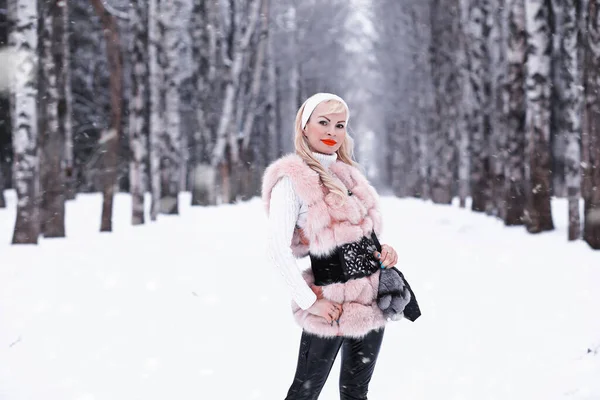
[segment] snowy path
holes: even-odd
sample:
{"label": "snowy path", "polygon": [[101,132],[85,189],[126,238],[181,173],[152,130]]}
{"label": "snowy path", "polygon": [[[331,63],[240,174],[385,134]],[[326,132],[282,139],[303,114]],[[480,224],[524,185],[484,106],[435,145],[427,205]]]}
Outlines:
{"label": "snowy path", "polygon": [[[293,376],[300,332],[292,320],[285,286],[265,256],[264,216],[258,199],[240,205],[190,209],[188,195],[182,195],[182,217],[160,217],[160,222],[141,227],[129,227],[129,198],[122,194],[117,197],[115,232],[109,235],[96,233],[99,225],[101,196],[82,195],[68,206],[68,240],[45,240],[37,247],[9,247],[15,210],[0,210],[0,400],[50,400],[283,399]],[[600,399],[600,355],[586,354],[587,349],[600,347],[600,253],[589,250],[584,243],[566,243],[566,204],[555,202],[558,231],[538,236],[527,235],[522,228],[504,228],[498,220],[452,207],[435,206],[420,201],[383,198],[384,228],[383,241],[396,247],[402,256],[400,265],[417,294],[424,315],[414,323],[406,321],[389,325],[370,391],[370,399],[509,399]],[[320,399],[337,399],[337,362]],[[10,203],[14,206],[13,193],[8,193]]]}

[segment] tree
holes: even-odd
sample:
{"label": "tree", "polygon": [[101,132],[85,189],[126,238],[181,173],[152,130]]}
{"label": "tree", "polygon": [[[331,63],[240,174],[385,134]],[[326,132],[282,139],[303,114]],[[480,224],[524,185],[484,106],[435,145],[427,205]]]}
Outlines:
{"label": "tree", "polygon": [[6,206],[6,200],[4,194],[5,186],[4,179],[4,175],[1,167],[0,170],[0,208],[5,208]]}
{"label": "tree", "polygon": [[298,10],[299,2],[292,0],[277,1],[280,16],[274,20],[278,22],[274,40],[278,55],[276,62],[278,72],[278,89],[281,94],[278,103],[281,133],[280,143],[283,153],[289,153],[294,151],[293,135],[294,121],[300,102],[300,89],[299,84],[300,76],[299,65],[301,57],[311,58],[302,53],[298,41]]}
{"label": "tree", "polygon": [[231,178],[232,168],[239,160],[239,147],[237,139],[236,112],[236,104],[239,105],[237,96],[240,85],[240,79],[245,60],[250,49],[250,44],[258,19],[261,0],[250,0],[248,4],[249,13],[244,27],[241,22],[242,12],[237,10],[235,0],[229,0],[229,4],[228,39],[222,43],[223,48],[221,52],[223,62],[227,67],[228,78],[225,84],[225,93],[222,100],[222,109],[216,133],[216,141],[212,156],[212,167],[218,168],[221,178],[222,199],[226,204],[236,199],[232,195]]}
{"label": "tree", "polygon": [[554,229],[551,211],[551,176],[550,119],[550,60],[551,48],[549,19],[550,7],[547,0],[526,0],[525,6],[526,26],[528,37],[528,51],[526,85],[527,106],[526,115],[526,149],[525,154],[526,164],[526,199],[525,222],[528,232],[537,233]]}
{"label": "tree", "polygon": [[179,96],[179,87],[181,80],[181,68],[179,31],[182,18],[182,0],[172,0],[170,1],[160,1],[159,9],[162,18],[164,61],[163,76],[165,108],[164,121],[164,128],[161,139],[162,143],[160,160],[161,188],[160,212],[166,214],[178,214],[179,210],[178,203],[178,194],[181,189],[180,185],[183,166],[182,157],[182,140],[180,124]]}
{"label": "tree", "polygon": [[146,9],[143,1],[136,0],[131,3],[129,11],[129,20],[131,28],[131,40],[129,44],[129,52],[132,64],[131,73],[131,95],[129,105],[129,141],[131,156],[129,171],[130,177],[130,191],[132,198],[132,225],[144,224],[144,196],[147,186],[147,173],[146,168],[147,160],[148,138],[147,109],[148,78],[147,61],[146,57],[148,45],[148,25]]}
{"label": "tree", "polygon": [[37,89],[36,82],[38,67],[38,58],[37,54],[38,42],[38,11],[36,2],[28,0],[9,0],[8,7],[8,14],[12,24],[9,35],[9,45],[14,49],[17,59],[15,75],[11,80],[11,110],[14,164],[13,168],[14,182],[18,198],[17,205],[17,214],[12,242],[16,244],[37,244],[39,233],[39,213],[36,200],[39,190],[39,163],[37,142],[38,138],[36,101],[37,97]]}
{"label": "tree", "polygon": [[459,3],[460,8],[459,53],[458,59],[460,75],[461,97],[460,102],[461,106],[458,118],[459,134],[457,146],[458,150],[457,156],[458,160],[458,188],[459,204],[461,208],[465,208],[467,198],[470,193],[470,171],[471,167],[470,146],[470,107],[468,107],[469,102],[472,97],[471,86],[469,83],[470,70],[468,53],[466,27],[468,26],[469,4],[469,0],[460,0]]}
{"label": "tree", "polygon": [[562,14],[562,33],[560,39],[560,56],[563,85],[559,86],[561,90],[562,108],[559,134],[565,138],[566,145],[565,162],[565,180],[567,188],[569,221],[568,240],[578,240],[581,236],[581,224],[579,212],[579,203],[581,196],[580,145],[582,109],[582,103],[580,89],[582,82],[580,72],[578,52],[579,46],[578,9],[576,0],[558,0],[556,6],[561,8]]}
{"label": "tree", "polygon": [[504,169],[506,162],[506,117],[507,113],[506,82],[507,63],[506,54],[506,38],[508,27],[507,21],[506,0],[496,0],[496,7],[492,7],[490,15],[491,22],[490,41],[491,78],[490,121],[491,130],[490,135],[490,155],[491,201],[487,211],[503,220],[506,209],[504,194],[505,186]]}
{"label": "tree", "polygon": [[507,43],[507,62],[508,66],[506,92],[507,102],[506,129],[507,135],[506,144],[507,156],[504,173],[505,177],[505,205],[504,222],[507,226],[522,225],[525,206],[525,170],[524,161],[526,101],[525,94],[525,68],[527,39],[524,0],[507,0],[508,18],[509,29],[506,37]]}
{"label": "tree", "polygon": [[57,67],[58,73],[57,78],[58,96],[58,117],[59,131],[62,132],[65,149],[63,153],[63,163],[62,167],[64,176],[65,193],[66,199],[74,199],[76,192],[76,182],[74,170],[73,124],[72,117],[73,112],[72,83],[71,52],[69,29],[70,23],[70,3],[67,1],[62,1],[59,13],[60,20],[55,19],[57,44],[55,48],[55,52],[57,59]]}
{"label": "tree", "polygon": [[[4,194],[4,190],[10,185],[9,158],[9,151],[11,137],[10,116],[10,106],[8,100],[8,81],[3,81],[0,85],[0,208],[6,208],[6,200]],[[7,0],[0,0],[0,47],[7,47],[8,37],[7,4]]]}
{"label": "tree", "polygon": [[600,96],[598,92],[600,85],[600,2],[596,0],[589,0],[587,20],[586,66],[585,97],[586,101],[587,137],[583,147],[588,161],[586,173],[589,185],[588,189],[584,194],[585,205],[584,210],[584,240],[594,249],[600,249]]}
{"label": "tree", "polygon": [[430,48],[431,56],[431,66],[435,91],[436,112],[433,117],[432,158],[430,183],[431,187],[431,198],[434,203],[450,204],[453,197],[453,182],[457,171],[456,164],[457,156],[456,145],[458,137],[457,122],[459,114],[459,106],[461,98],[460,75],[458,60],[460,40],[460,9],[458,0],[447,1],[442,8],[440,0],[432,0],[431,7],[431,18],[432,40]]}
{"label": "tree", "polygon": [[491,124],[490,117],[491,86],[489,40],[490,28],[490,5],[488,0],[470,0],[468,15],[467,32],[467,52],[469,60],[471,86],[470,90],[471,98],[468,105],[470,109],[471,153],[471,186],[472,210],[480,212],[489,211],[492,206],[491,200],[491,184],[490,153],[489,144]]}
{"label": "tree", "polygon": [[110,74],[110,116],[109,127],[103,131],[99,142],[104,147],[102,157],[103,161],[102,166],[103,186],[102,184],[103,200],[100,231],[112,231],[112,217],[114,193],[116,185],[118,148],[121,129],[122,74],[122,60],[117,22],[115,17],[106,9],[102,0],[92,0],[92,4],[101,21],[104,32],[106,52]]}
{"label": "tree", "polygon": [[262,170],[257,162],[257,158],[259,151],[257,147],[259,140],[264,143],[264,137],[256,138],[252,135],[259,110],[259,101],[263,79],[263,74],[266,55],[268,28],[269,0],[261,0],[261,6],[260,15],[261,19],[260,30],[256,36],[254,60],[252,67],[252,74],[249,80],[247,92],[245,97],[247,99],[247,105],[243,119],[240,150],[240,159],[238,175],[241,199],[247,200],[260,193]]}
{"label": "tree", "polygon": [[212,149],[213,137],[210,127],[211,113],[211,87],[215,81],[216,67],[215,63],[217,49],[215,11],[215,6],[214,2],[203,0],[195,0],[192,8],[190,24],[190,35],[192,39],[192,70],[191,83],[193,87],[193,103],[196,111],[195,115],[196,119],[194,133],[192,139],[191,163],[192,173],[192,205],[207,205],[216,203],[215,194],[215,174],[210,165],[210,153]]}
{"label": "tree", "polygon": [[159,10],[160,10],[160,0],[149,0],[148,15],[149,45],[148,54],[150,111],[149,150],[150,179],[151,185],[151,220],[155,221],[160,210],[161,190],[160,167],[161,157],[161,139],[164,129],[164,118],[165,108],[163,85],[163,69],[161,64],[162,54],[162,39]]}
{"label": "tree", "polygon": [[59,127],[59,94],[58,77],[63,78],[63,47],[62,39],[64,32],[64,22],[63,15],[66,4],[59,0],[46,2],[40,2],[40,12],[41,36],[40,40],[41,54],[41,65],[40,106],[40,144],[41,148],[40,171],[41,188],[40,225],[41,233],[48,238],[65,236],[65,184],[63,164],[65,149],[64,125]]}

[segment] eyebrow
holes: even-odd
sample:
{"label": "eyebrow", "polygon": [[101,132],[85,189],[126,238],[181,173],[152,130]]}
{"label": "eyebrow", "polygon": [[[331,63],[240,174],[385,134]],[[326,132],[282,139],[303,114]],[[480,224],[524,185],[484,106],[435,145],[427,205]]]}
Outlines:
{"label": "eyebrow", "polygon": [[[331,122],[331,120],[325,116],[324,115],[320,115],[322,116],[318,116],[326,119],[327,119],[327,121]],[[345,120],[342,120],[338,121],[338,123],[342,122],[346,122]]]}

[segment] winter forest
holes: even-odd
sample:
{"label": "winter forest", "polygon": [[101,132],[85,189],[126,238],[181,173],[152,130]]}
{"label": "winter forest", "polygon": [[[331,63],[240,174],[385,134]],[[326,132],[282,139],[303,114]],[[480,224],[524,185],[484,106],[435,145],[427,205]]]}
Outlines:
{"label": "winter forest", "polygon": [[[600,400],[600,290],[600,110],[600,0],[0,0],[0,400],[283,399],[294,376],[301,332],[290,311],[290,291],[267,252],[268,220],[260,194],[265,170],[275,160],[294,151],[294,119],[301,104],[316,92],[336,93],[348,102],[351,117],[347,129],[355,144],[354,157],[380,197],[383,242],[398,250],[398,264],[418,298],[423,315],[414,323],[404,319],[388,324],[369,391],[369,399],[554,400]],[[323,389],[321,399],[340,399],[335,368]],[[296,266],[307,267],[307,256]]]}
{"label": "winter forest", "polygon": [[319,91],[338,93],[347,99],[354,116],[349,128],[356,141],[356,157],[378,188],[399,197],[417,197],[446,205],[459,198],[461,205],[503,220],[506,225],[522,225],[533,234],[554,229],[551,197],[568,198],[569,240],[583,239],[594,249],[600,248],[600,63],[600,16],[596,0],[520,0],[382,1],[206,0],[65,1],[1,0],[0,5],[1,84],[0,105],[0,207],[4,207],[3,189],[15,188],[19,201],[12,243],[36,243],[39,237],[64,237],[65,204],[79,193],[102,192],[103,198],[100,231],[111,231],[113,196],[121,191],[132,195],[131,224],[144,224],[144,193],[151,192],[151,216],[178,213],[178,193],[189,190],[193,206],[230,203],[258,196],[263,168],[284,153],[293,151],[293,117],[302,100]]}

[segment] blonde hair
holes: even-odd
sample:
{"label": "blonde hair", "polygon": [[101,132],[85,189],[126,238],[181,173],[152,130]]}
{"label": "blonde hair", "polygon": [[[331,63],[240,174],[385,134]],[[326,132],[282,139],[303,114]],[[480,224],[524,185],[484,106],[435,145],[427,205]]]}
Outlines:
{"label": "blonde hair", "polygon": [[[331,192],[337,194],[345,201],[347,194],[346,189],[336,184],[332,176],[322,164],[313,156],[312,151],[309,146],[308,141],[303,132],[302,121],[302,114],[306,105],[306,101],[298,110],[295,121],[295,146],[296,154],[302,158],[306,164],[318,174],[323,185]],[[349,165],[357,167],[357,163],[353,159],[353,142],[347,133],[344,141],[341,146],[336,152],[339,160]],[[329,105],[325,113],[332,113],[347,112],[346,107],[340,102],[336,100],[327,100],[323,102]]]}

